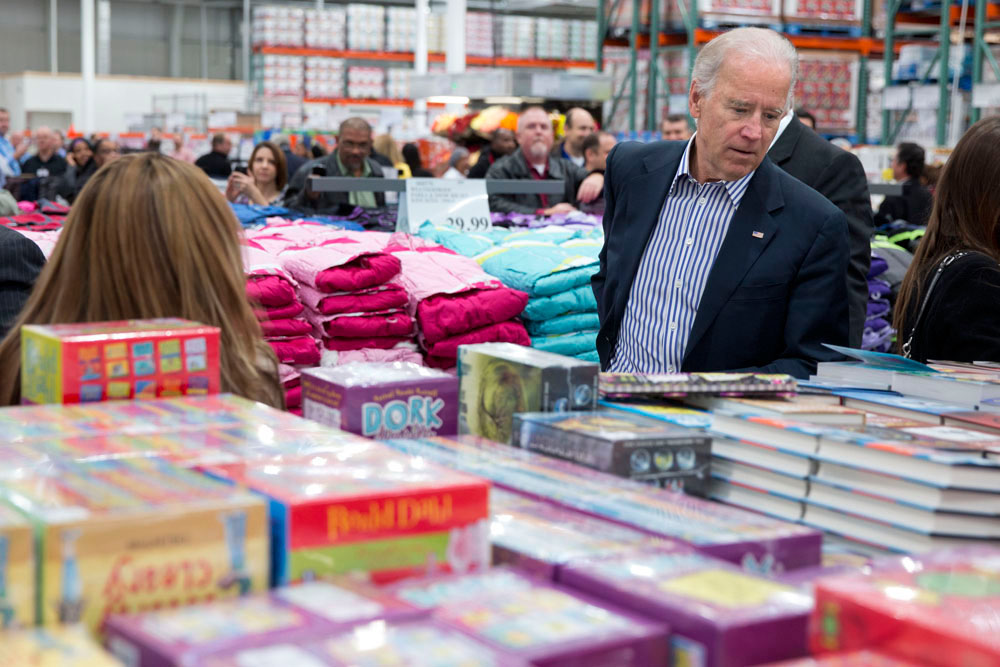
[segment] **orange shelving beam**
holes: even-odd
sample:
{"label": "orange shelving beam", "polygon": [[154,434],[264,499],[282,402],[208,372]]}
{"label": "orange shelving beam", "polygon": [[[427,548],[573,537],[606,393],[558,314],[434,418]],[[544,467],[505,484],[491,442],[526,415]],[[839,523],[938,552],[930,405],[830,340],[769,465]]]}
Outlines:
{"label": "orange shelving beam", "polygon": [[[388,62],[414,62],[414,54],[409,52],[378,52],[289,47],[264,47],[255,47],[255,53],[272,55],[314,56]],[[466,61],[468,65],[481,66],[518,67],[547,69],[560,68],[560,69],[594,67],[593,61],[581,61],[542,59],[526,59],[495,57],[467,56]],[[445,62],[445,55],[440,53],[428,53],[428,61],[437,63]]]}

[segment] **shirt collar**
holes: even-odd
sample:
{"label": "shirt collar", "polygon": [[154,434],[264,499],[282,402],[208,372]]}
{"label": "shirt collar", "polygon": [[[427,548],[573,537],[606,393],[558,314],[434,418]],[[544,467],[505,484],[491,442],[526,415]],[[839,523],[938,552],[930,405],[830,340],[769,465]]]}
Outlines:
{"label": "shirt collar", "polygon": [[768,150],[774,147],[778,140],[791,122],[794,115],[794,109],[789,109],[785,116],[783,116],[779,124],[779,126],[774,138],[771,143]]}
{"label": "shirt collar", "polygon": [[[340,171],[343,176],[353,176],[346,168],[339,155],[339,151],[335,151],[336,161]],[[361,177],[367,177],[371,175],[372,171],[367,158],[364,158],[362,165],[362,172]]]}
{"label": "shirt collar", "polygon": [[[668,197],[673,193],[679,180],[685,178],[698,182],[690,172],[690,153],[695,141],[697,131],[689,140],[682,155],[682,157],[668,193]],[[734,206],[738,206],[746,192],[749,183],[755,173],[756,169],[736,181],[722,181],[726,191]]]}

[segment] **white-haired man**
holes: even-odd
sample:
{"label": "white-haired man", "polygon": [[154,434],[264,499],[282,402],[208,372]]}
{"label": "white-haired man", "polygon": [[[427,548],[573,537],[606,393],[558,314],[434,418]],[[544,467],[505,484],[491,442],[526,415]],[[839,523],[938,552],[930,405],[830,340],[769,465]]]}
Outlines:
{"label": "white-haired man", "polygon": [[554,134],[550,118],[543,108],[535,106],[526,108],[519,116],[516,136],[519,146],[513,153],[496,161],[487,172],[486,179],[547,180],[563,181],[565,190],[558,194],[518,194],[490,195],[489,200],[490,211],[529,213],[549,215],[576,211],[580,203],[590,203],[600,196],[605,179],[601,173],[588,174],[587,170],[564,158],[551,154],[554,141]]}
{"label": "white-haired man", "polygon": [[839,358],[822,343],[846,344],[848,327],[846,281],[848,242],[845,215],[822,196],[773,165],[765,156],[790,105],[799,63],[794,47],[776,32],[757,28],[742,28],[725,33],[705,46],[695,61],[688,110],[697,121],[697,132],[688,142],[620,143],[607,159],[604,226],[605,240],[598,273],[592,280],[601,322],[597,346],[604,370],[627,372],[660,372],[750,370],[808,377],[818,361]]}

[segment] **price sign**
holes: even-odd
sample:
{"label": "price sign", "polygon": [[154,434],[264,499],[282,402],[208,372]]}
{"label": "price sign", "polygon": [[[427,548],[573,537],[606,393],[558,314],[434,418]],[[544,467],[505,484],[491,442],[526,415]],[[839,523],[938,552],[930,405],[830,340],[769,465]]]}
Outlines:
{"label": "price sign", "polygon": [[413,233],[426,221],[438,226],[449,226],[461,231],[474,232],[488,231],[492,227],[485,182],[480,179],[453,180],[449,179],[411,178],[406,180],[406,195],[399,212],[399,229]]}

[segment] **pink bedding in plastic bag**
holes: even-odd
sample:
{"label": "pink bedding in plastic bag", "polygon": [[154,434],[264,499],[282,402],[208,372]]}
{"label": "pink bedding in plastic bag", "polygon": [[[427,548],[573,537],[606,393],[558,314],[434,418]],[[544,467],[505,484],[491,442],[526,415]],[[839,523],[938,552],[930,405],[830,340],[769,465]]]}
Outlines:
{"label": "pink bedding in plastic bag", "polygon": [[316,366],[320,360],[320,352],[315,339],[307,336],[293,338],[272,340],[267,341],[277,355],[279,362],[292,365]]}
{"label": "pink bedding in plastic bag", "polygon": [[390,349],[401,343],[412,340],[412,337],[370,337],[368,338],[325,338],[323,342],[324,347],[329,350],[340,351],[374,349],[381,349],[385,350]]}
{"label": "pink bedding in plastic bag", "polygon": [[340,315],[321,321],[320,326],[325,336],[345,338],[391,337],[406,337],[415,335],[413,318],[401,311],[379,313]]}
{"label": "pink bedding in plastic bag", "polygon": [[403,287],[391,283],[353,292],[324,293],[306,285],[299,286],[299,296],[306,305],[318,313],[325,315],[332,315],[346,313],[373,312],[405,307],[409,300],[409,296]]}
{"label": "pink bedding in plastic bag", "polygon": [[430,297],[420,302],[417,308],[417,320],[424,336],[428,343],[434,343],[462,333],[512,319],[522,313],[528,301],[528,295],[521,291],[505,288],[498,289],[472,290],[456,294],[441,294]]}
{"label": "pink bedding in plastic bag", "polygon": [[523,324],[518,321],[506,321],[477,329],[433,343],[424,343],[429,356],[443,359],[457,357],[457,349],[459,345],[493,342],[506,342],[530,347],[531,340]]}
{"label": "pink bedding in plastic bag", "polygon": [[304,308],[303,304],[298,301],[287,305],[255,310],[255,315],[259,321],[290,319],[299,315],[303,312]]}
{"label": "pink bedding in plastic bag", "polygon": [[290,319],[266,320],[260,322],[264,336],[268,338],[291,338],[299,336],[308,335],[313,331],[313,326],[309,321],[300,318]]}

